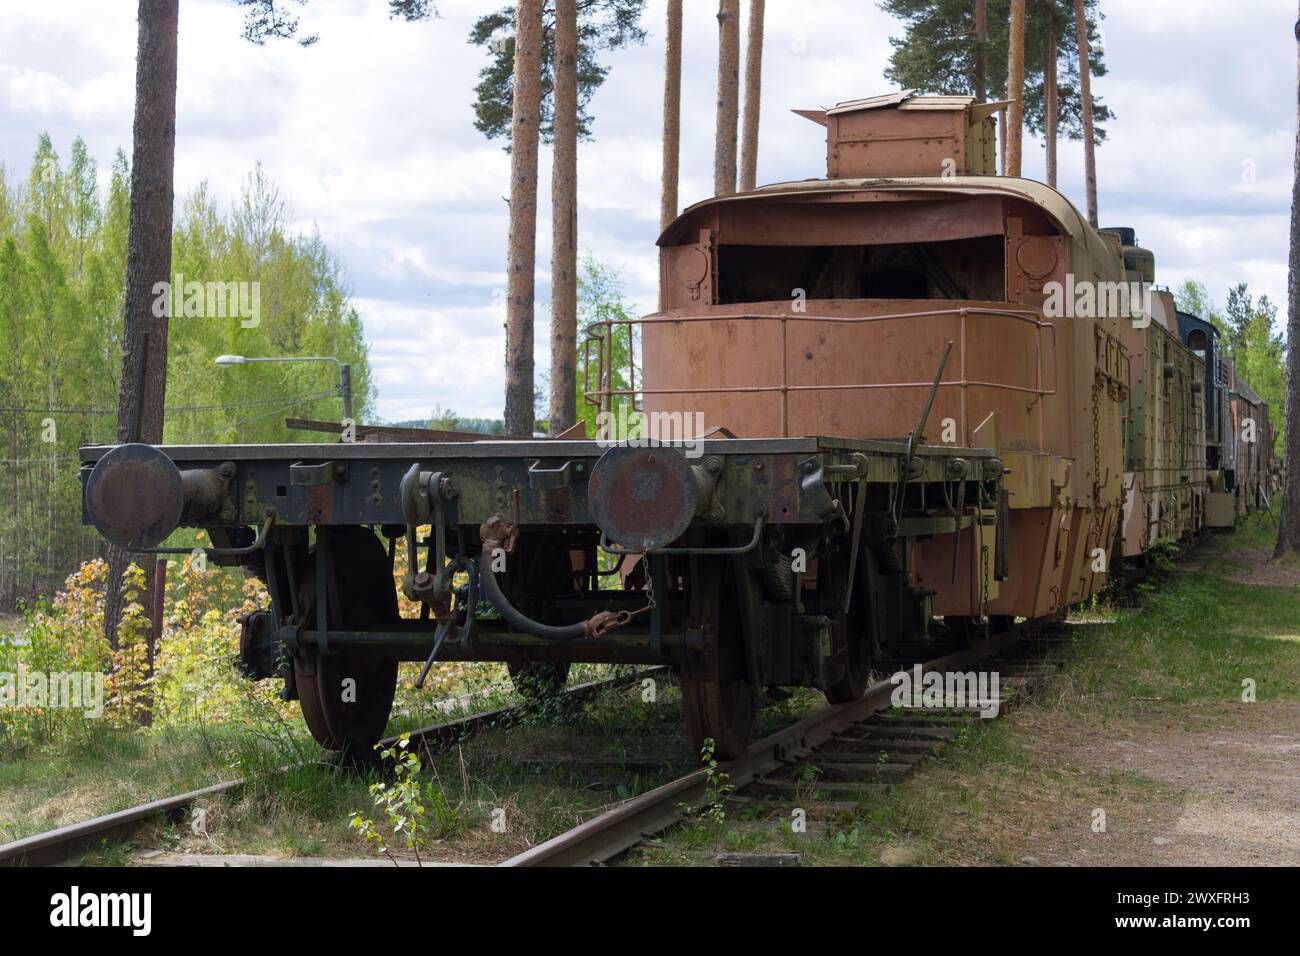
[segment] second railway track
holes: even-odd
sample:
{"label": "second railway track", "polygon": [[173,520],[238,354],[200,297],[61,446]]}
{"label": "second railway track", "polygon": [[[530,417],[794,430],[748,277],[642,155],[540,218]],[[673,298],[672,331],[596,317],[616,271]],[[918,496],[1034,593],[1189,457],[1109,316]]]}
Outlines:
{"label": "second railway track", "polygon": [[[46,866],[70,862],[86,852],[127,838],[149,823],[162,818],[174,818],[207,798],[236,793],[249,783],[243,779],[233,779],[29,836],[0,845],[0,866]],[[484,711],[408,732],[410,739],[418,745],[431,749],[449,746],[477,731],[510,723],[523,710],[520,705]],[[580,683],[563,691],[565,700],[578,704],[603,690],[629,686],[660,670],[651,667],[633,674]],[[400,739],[399,734],[380,743],[390,744]]]}

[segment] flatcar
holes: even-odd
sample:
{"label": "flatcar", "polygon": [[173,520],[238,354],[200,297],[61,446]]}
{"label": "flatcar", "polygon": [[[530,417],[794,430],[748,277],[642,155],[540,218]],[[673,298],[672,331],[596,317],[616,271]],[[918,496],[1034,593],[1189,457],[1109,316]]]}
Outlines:
{"label": "flatcar", "polygon": [[[207,529],[214,562],[244,565],[267,582],[272,606],[246,617],[241,638],[242,667],[251,678],[282,677],[317,741],[333,750],[369,746],[386,730],[399,661],[504,660],[524,693],[552,693],[576,661],[671,664],[681,676],[685,722],[695,748],[712,739],[719,757],[736,757],[748,745],[757,709],[792,687],[818,687],[832,703],[857,699],[891,648],[947,637],[967,645],[1015,620],[1053,618],[1104,587],[1122,555],[1140,554],[1158,538],[1198,533],[1215,512],[1214,493],[1255,486],[1268,463],[1223,445],[1223,429],[1262,411],[1241,382],[1207,405],[1206,356],[1190,348],[1170,302],[1117,310],[1110,294],[1129,285],[1146,256],[1125,234],[1099,232],[1054,188],[995,173],[995,104],[903,92],[800,113],[826,130],[827,176],[710,199],[686,209],[660,236],[661,308],[645,318],[605,321],[587,344],[585,397],[606,416],[635,414],[649,434],[503,439],[441,434],[390,442],[253,446],[94,446],[81,449],[85,518],[118,546],[150,554],[179,526]],[[404,618],[393,581],[399,548],[409,569],[400,587],[422,612]],[[1207,459],[1207,428],[1213,425],[1220,458]],[[615,369],[630,340],[636,365]]]}

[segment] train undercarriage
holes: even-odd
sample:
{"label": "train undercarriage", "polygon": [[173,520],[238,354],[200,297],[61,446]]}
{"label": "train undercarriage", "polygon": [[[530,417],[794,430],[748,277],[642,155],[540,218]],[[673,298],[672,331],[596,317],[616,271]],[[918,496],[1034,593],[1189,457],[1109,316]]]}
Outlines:
{"label": "train undercarriage", "polygon": [[[1000,525],[1003,468],[994,451],[896,441],[798,438],[705,440],[689,448],[565,440],[211,447],[121,446],[82,449],[86,516],[110,541],[136,552],[158,553],[158,544],[179,525],[207,529],[210,562],[244,566],[267,583],[272,606],[245,617],[240,643],[242,668],[250,679],[282,677],[314,737],[330,750],[369,747],[386,729],[401,661],[502,661],[525,693],[545,695],[561,685],[572,661],[671,665],[681,677],[686,724],[696,749],[712,738],[718,757],[737,756],[748,743],[757,709],[789,687],[817,687],[833,702],[858,698],[889,643],[927,641],[932,625],[931,589],[916,586],[907,571],[915,543],[945,537],[952,541],[954,578],[963,541],[981,549],[984,596],[1006,564]],[[981,619],[948,622],[966,640],[979,634]],[[405,618],[399,608],[398,587],[420,610]],[[395,581],[400,553],[408,571]]]}

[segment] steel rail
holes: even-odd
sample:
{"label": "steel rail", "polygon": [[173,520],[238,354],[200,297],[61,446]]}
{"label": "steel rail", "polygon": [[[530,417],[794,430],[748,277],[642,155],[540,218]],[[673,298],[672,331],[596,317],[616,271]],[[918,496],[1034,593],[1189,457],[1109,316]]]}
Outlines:
{"label": "steel rail", "polygon": [[[0,845],[0,866],[49,866],[69,861],[86,851],[126,837],[147,822],[160,816],[174,817],[202,799],[237,791],[249,781],[240,779],[226,781],[184,793],[152,801]],[[470,715],[408,732],[411,739],[426,745],[449,746],[474,731],[507,722],[520,711],[521,705],[512,705]],[[649,668],[631,675],[586,682],[565,690],[562,699],[580,701],[602,690],[631,685],[663,668]],[[383,739],[380,744],[390,745],[406,734],[401,734]]]}
{"label": "steel rail", "polygon": [[[709,772],[703,767],[631,799],[570,830],[497,864],[508,867],[549,866],[579,866],[603,863],[682,819],[682,805],[695,806],[704,800],[709,783]],[[770,772],[806,756],[841,733],[891,705],[891,697],[896,685],[887,680],[872,685],[858,701],[828,707],[754,744],[742,757],[719,765],[717,772],[727,774],[727,784],[737,790]],[[972,648],[953,652],[921,665],[924,671],[957,669],[993,656],[1026,636],[1020,627],[1014,627]]]}

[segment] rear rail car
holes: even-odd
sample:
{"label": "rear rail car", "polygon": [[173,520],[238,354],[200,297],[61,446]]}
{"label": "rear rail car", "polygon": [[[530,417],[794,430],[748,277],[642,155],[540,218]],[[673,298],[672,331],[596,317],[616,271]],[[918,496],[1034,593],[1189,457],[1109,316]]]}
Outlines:
{"label": "rear rail car", "polygon": [[[687,448],[557,440],[254,446],[83,447],[84,519],[117,545],[142,553],[189,551],[157,547],[177,526],[207,529],[210,561],[248,567],[267,582],[273,607],[247,617],[241,639],[242,666],[249,677],[285,676],[287,696],[299,698],[312,733],[328,748],[368,745],[383,734],[400,660],[502,660],[533,691],[562,677],[570,662],[673,663],[682,673],[687,721],[697,746],[711,736],[722,754],[743,750],[757,698],[774,686],[817,686],[833,699],[854,700],[869,679],[870,663],[890,641],[926,639],[933,592],[913,586],[908,570],[914,541],[949,537],[954,561],[983,561],[985,604],[995,576],[1005,576],[1005,538],[1000,535],[1003,465],[992,450],[886,441],[814,438],[703,440]],[[422,608],[418,619],[401,616],[394,579],[398,547],[408,556],[402,591]],[[336,683],[357,680],[356,700],[339,704]],[[961,556],[962,541],[978,542],[982,556]]]}

